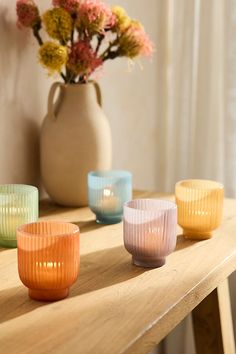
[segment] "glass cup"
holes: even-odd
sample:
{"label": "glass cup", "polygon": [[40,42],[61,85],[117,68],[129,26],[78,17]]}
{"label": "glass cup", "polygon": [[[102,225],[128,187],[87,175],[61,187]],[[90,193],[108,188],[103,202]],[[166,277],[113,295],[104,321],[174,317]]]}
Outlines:
{"label": "glass cup", "polygon": [[38,217],[38,190],[35,186],[16,184],[10,184],[6,185],[0,185],[0,246],[5,247],[17,247],[16,233],[17,227],[23,224],[31,222],[37,221]]}
{"label": "glass cup", "polygon": [[170,254],[176,247],[177,230],[177,208],[175,203],[169,201],[157,199],[138,199],[127,202],[124,206],[124,244],[126,249],[132,256],[133,264],[144,267],[160,267],[164,265],[166,261],[166,256]]}
{"label": "glass cup", "polygon": [[96,214],[96,222],[103,224],[112,224],[117,223],[121,221],[123,216],[123,204],[132,198],[132,176],[130,172],[124,171],[113,170],[103,172],[97,171],[88,173],[88,188],[89,206],[92,211]]}
{"label": "glass cup", "polygon": [[175,189],[176,202],[178,209],[178,223],[183,229],[183,234],[186,238],[198,240],[208,239],[212,237],[212,231],[219,227],[222,221],[223,208],[224,190],[223,185],[215,181],[201,180],[185,180],[177,183]]}
{"label": "glass cup", "polygon": [[18,255],[18,270],[20,278],[24,285],[29,288],[29,295],[32,299],[44,301],[55,301],[60,300],[68,296],[69,288],[76,280],[78,276],[80,259],[79,246],[80,234],[79,227],[71,223],[51,221],[44,221],[23,225],[17,229]]}

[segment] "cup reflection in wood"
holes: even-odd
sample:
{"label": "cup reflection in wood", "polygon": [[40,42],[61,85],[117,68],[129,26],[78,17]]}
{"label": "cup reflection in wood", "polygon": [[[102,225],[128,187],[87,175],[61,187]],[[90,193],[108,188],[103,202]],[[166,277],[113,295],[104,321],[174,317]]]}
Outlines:
{"label": "cup reflection in wood", "polygon": [[60,300],[68,296],[69,288],[76,280],[78,276],[80,259],[79,248],[79,236],[80,234],[78,226],[69,223],[48,221],[33,223],[24,225],[18,228],[17,232],[18,252],[18,269],[20,278],[24,285],[29,288],[29,296],[35,300],[48,301],[53,301]]}
{"label": "cup reflection in wood", "polygon": [[175,203],[169,201],[156,199],[138,199],[126,203],[124,206],[124,243],[127,250],[132,256],[133,264],[144,267],[159,267],[165,264],[166,260],[166,256],[170,254],[175,249],[177,232],[176,230],[177,224],[177,208]]}
{"label": "cup reflection in wood", "polygon": [[178,209],[178,223],[183,229],[183,234],[186,238],[200,240],[208,239],[212,237],[212,231],[218,228],[222,221],[223,208],[224,190],[223,185],[215,181],[203,180],[185,180],[177,183],[175,189],[176,202]]}

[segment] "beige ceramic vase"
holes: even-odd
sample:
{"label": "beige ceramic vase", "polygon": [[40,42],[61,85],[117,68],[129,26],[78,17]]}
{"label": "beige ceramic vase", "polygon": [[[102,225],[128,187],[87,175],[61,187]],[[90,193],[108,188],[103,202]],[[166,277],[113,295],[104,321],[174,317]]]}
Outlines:
{"label": "beige ceramic vase", "polygon": [[[41,132],[40,147],[41,169],[42,180],[45,188],[52,200],[59,204],[67,206],[83,206],[87,205],[87,175],[89,171],[96,170],[107,170],[111,168],[112,154],[111,134],[108,121],[101,108],[101,94],[98,84],[94,82],[84,84],[67,85],[60,83],[54,83],[51,88],[48,101],[48,113],[44,121]],[[54,104],[54,97],[58,88],[59,92],[58,98]]]}

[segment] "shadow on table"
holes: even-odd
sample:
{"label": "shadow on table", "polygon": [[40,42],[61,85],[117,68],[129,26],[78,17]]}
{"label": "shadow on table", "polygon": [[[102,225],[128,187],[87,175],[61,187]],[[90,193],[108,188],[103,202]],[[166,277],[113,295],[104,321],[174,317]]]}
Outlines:
{"label": "shadow on table", "polygon": [[13,248],[1,248],[0,246],[0,252],[11,250]]}
{"label": "shadow on table", "polygon": [[122,245],[118,247],[112,248],[107,250],[103,250],[81,256],[81,266],[80,275],[76,283],[73,287],[71,291],[71,296],[77,296],[104,288],[121,283],[141,275],[145,272],[149,271],[152,269],[136,267],[132,265],[131,261],[131,257],[124,248]]}
{"label": "shadow on table", "polygon": [[86,209],[86,207],[79,208],[64,206],[57,204],[49,199],[45,199],[40,201],[40,217],[56,215],[73,211],[78,210],[78,213],[84,209]]}
{"label": "shadow on table", "polygon": [[0,324],[7,321],[15,318],[25,314],[34,310],[48,303],[32,301],[28,296],[27,288],[22,285],[22,286],[13,287],[8,289],[0,290]]}
{"label": "shadow on table", "polygon": [[[81,256],[81,265],[80,274],[76,283],[70,290],[70,297],[74,297],[114,285],[128,280],[138,276],[149,270],[147,269],[135,267],[131,263],[131,258],[122,246],[106,250],[102,250]],[[47,306],[51,304],[50,302],[40,302],[32,300],[28,297],[28,289],[23,285],[0,291],[0,323],[19,317],[43,306]]]}
{"label": "shadow on table", "polygon": [[177,242],[175,250],[175,252],[178,251],[185,249],[185,248],[193,246],[197,242],[199,241],[185,239],[183,235],[181,234],[180,233],[177,237]]}
{"label": "shadow on table", "polygon": [[[151,268],[143,268],[132,265],[131,260],[131,255],[128,254],[123,245],[116,247],[98,251],[84,255],[81,255],[81,267],[79,276],[77,282],[72,286],[69,297],[74,297],[78,296],[122,283],[137,277],[142,276],[142,274],[154,270]],[[4,322],[31,312],[40,307],[50,305],[50,303],[40,302],[32,300],[28,297],[27,289],[24,285],[0,291],[0,323]],[[98,225],[95,221],[94,221],[76,223],[80,226],[82,233],[91,230],[103,227],[102,225]],[[182,235],[178,235],[176,251],[179,251],[185,248],[193,245],[196,241],[185,240]]]}
{"label": "shadow on table", "polygon": [[104,228],[105,227],[107,227],[107,225],[99,224],[93,218],[93,220],[77,222],[78,221],[72,221],[72,223],[78,225],[80,229],[81,234],[82,233],[91,231]]}
{"label": "shadow on table", "polygon": [[[58,220],[60,214],[63,214],[67,212],[73,211],[76,209],[74,208],[60,206],[49,200],[42,200],[40,203],[41,208],[40,209],[40,217],[56,215]],[[100,229],[108,225],[103,225],[96,223],[95,219],[92,215],[90,220],[82,221],[69,221],[79,226],[80,228],[81,233],[86,232],[92,231],[93,230]],[[84,209],[82,208],[78,208],[78,213]]]}
{"label": "shadow on table", "polygon": [[[143,268],[132,265],[131,260],[131,255],[128,254],[123,245],[118,247],[99,251],[81,256],[81,266],[80,275],[77,282],[73,287],[71,292],[71,296],[75,296],[87,293],[121,283],[141,275],[145,272],[154,270],[151,268]],[[175,253],[193,245],[198,241],[186,240],[182,235],[178,235]],[[86,224],[82,232],[89,231],[90,227],[94,228],[95,221],[90,224]],[[98,228],[103,226],[97,225]]]}

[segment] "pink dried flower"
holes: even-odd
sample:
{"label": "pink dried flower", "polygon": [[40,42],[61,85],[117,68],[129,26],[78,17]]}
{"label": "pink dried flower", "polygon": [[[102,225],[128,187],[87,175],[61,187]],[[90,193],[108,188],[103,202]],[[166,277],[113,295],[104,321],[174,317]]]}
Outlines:
{"label": "pink dried flower", "polygon": [[103,62],[101,58],[97,57],[96,53],[93,51],[88,42],[84,41],[80,41],[76,43],[75,43],[71,49],[67,65],[72,72],[78,75],[84,74],[89,75],[94,71],[100,66],[104,63]]}
{"label": "pink dried flower", "polygon": [[78,11],[80,4],[81,1],[79,0],[53,0],[52,2],[53,6],[58,7],[64,8],[67,11],[71,13],[74,13]]}
{"label": "pink dried flower", "polygon": [[142,55],[147,57],[151,57],[152,53],[153,55],[154,48],[153,44],[143,27],[138,21],[133,20],[128,28],[120,38],[119,41],[119,51],[121,55],[122,56],[126,56],[132,59],[133,58],[137,56]]}
{"label": "pink dried flower", "polygon": [[81,4],[78,15],[77,27],[81,30],[86,30],[89,34],[102,33],[106,29],[114,26],[116,18],[109,7],[105,4],[99,0],[86,0]]}
{"label": "pink dried flower", "polygon": [[140,54],[147,57],[151,57],[153,53],[154,49],[154,47],[153,43],[146,32],[145,32],[143,28],[139,28],[141,29],[136,30],[136,34],[137,38],[139,38],[140,45],[141,47]]}
{"label": "pink dried flower", "polygon": [[16,5],[16,9],[18,18],[18,25],[21,26],[28,27],[32,27],[37,24],[40,23],[40,19],[39,12],[37,5],[35,4],[33,0],[18,0]]}

